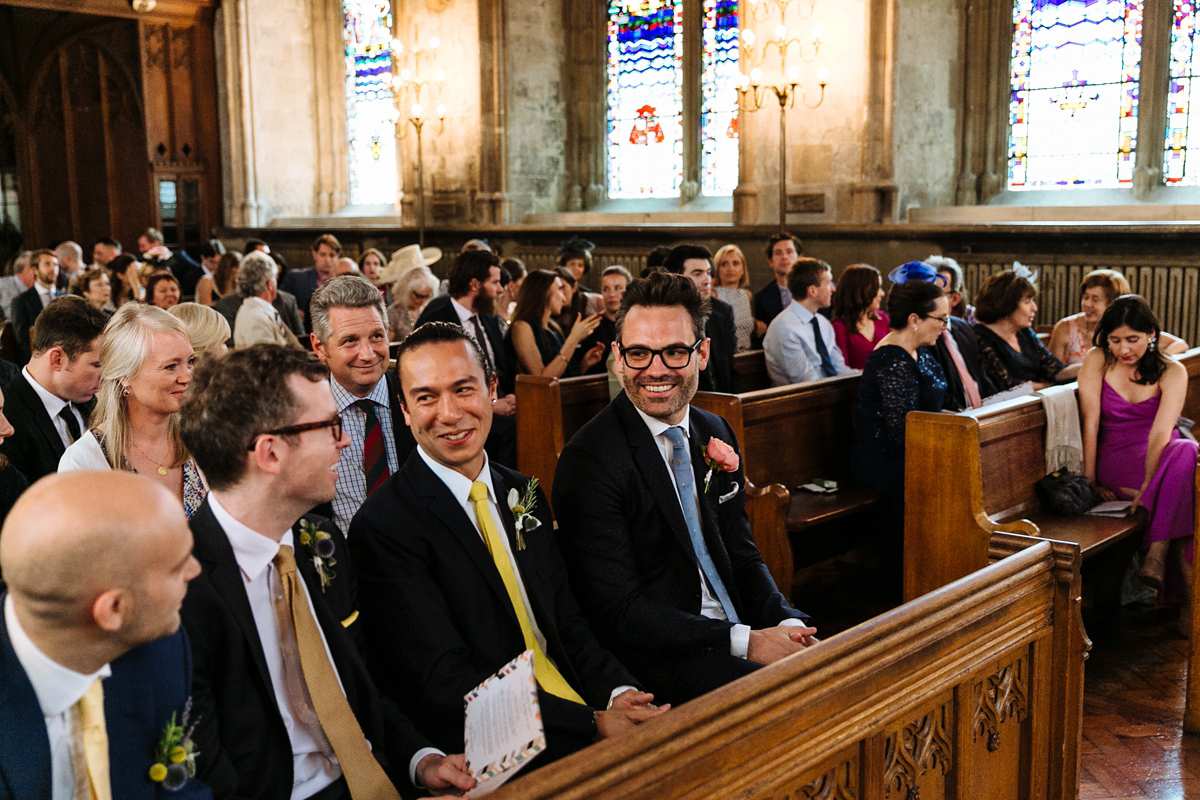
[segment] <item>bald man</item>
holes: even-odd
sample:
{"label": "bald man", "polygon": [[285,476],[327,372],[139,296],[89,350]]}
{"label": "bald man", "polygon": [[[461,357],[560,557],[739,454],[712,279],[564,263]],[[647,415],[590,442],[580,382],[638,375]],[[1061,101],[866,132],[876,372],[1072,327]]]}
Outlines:
{"label": "bald man", "polygon": [[199,571],[186,518],[178,499],[152,481],[124,471],[57,473],[34,484],[15,504],[0,533],[0,565],[9,589],[0,595],[4,621],[0,625],[0,800],[25,798],[117,800],[163,798],[211,799],[208,789],[167,760],[155,771],[155,754],[171,719],[181,719],[191,691],[190,651],[180,624],[180,609],[188,583]]}

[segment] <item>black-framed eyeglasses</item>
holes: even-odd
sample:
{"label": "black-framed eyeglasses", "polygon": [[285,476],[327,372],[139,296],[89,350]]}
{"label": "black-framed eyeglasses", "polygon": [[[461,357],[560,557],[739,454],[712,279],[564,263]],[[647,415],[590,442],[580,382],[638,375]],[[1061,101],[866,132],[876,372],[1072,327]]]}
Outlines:
{"label": "black-framed eyeglasses", "polygon": [[950,326],[950,315],[943,316],[945,317],[930,314],[925,316],[924,318],[937,320],[941,323],[942,327],[948,329]]}
{"label": "black-framed eyeglasses", "polygon": [[331,418],[324,420],[287,426],[263,432],[256,435],[247,449],[253,450],[258,437],[262,435],[291,435],[324,428],[330,428],[335,442],[340,441],[343,434],[343,420],[341,414],[336,414]]}
{"label": "black-framed eyeglasses", "polygon": [[656,356],[660,357],[663,364],[670,369],[681,369],[687,367],[692,357],[704,340],[703,338],[698,340],[691,346],[673,345],[660,349],[654,349],[636,346],[630,347],[620,346],[620,352],[626,366],[632,369],[644,369],[649,368]]}

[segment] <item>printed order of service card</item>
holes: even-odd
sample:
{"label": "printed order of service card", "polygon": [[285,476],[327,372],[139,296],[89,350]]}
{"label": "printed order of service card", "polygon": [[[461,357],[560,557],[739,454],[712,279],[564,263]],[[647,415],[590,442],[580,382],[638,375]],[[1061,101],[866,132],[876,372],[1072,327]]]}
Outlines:
{"label": "printed order of service card", "polygon": [[493,791],[515,775],[534,757],[545,749],[546,742],[537,694],[537,687],[533,665],[533,650],[526,650],[465,696],[465,752],[468,772],[476,779],[478,785],[468,793],[475,798]]}

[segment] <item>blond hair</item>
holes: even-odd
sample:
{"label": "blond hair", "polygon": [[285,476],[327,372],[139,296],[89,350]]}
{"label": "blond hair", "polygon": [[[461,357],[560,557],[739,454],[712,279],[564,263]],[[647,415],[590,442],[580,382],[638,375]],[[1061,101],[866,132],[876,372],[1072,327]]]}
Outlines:
{"label": "blond hair", "polygon": [[[128,303],[120,307],[113,315],[105,328],[101,349],[102,376],[96,407],[91,420],[93,426],[102,428],[105,435],[107,460],[113,469],[127,469],[126,453],[130,445],[131,432],[127,399],[126,382],[140,371],[151,350],[157,333],[175,333],[190,343],[188,331],[184,323],[163,309],[146,304]],[[178,415],[174,414],[170,420],[169,435],[174,453],[171,467],[179,466],[189,457],[180,435]]]}
{"label": "blond hair", "polygon": [[737,288],[748,288],[750,284],[747,261],[743,252],[736,244],[727,244],[716,251],[712,261],[714,267],[713,271],[716,279],[714,283],[716,287],[720,287],[719,267],[722,260],[727,256],[731,254],[735,254],[741,259],[743,272]]}
{"label": "blond hair", "polygon": [[229,340],[232,335],[229,324],[224,316],[212,308],[198,303],[189,302],[178,304],[168,309],[168,313],[180,320],[185,326],[194,351],[198,356],[210,353]]}

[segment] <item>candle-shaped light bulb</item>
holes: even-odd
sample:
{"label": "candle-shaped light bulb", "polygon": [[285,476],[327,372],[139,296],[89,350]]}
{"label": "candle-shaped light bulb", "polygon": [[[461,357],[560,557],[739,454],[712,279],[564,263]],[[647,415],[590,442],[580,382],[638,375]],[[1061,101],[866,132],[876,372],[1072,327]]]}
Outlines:
{"label": "candle-shaped light bulb", "polygon": [[408,82],[411,78],[411,71],[406,68],[401,70],[400,75],[400,80],[403,82]]}
{"label": "candle-shaped light bulb", "polygon": [[447,112],[447,108],[445,104],[439,104],[436,108],[436,112],[439,119],[444,119]]}
{"label": "candle-shaped light bulb", "polygon": [[417,118],[421,117],[422,109],[420,103],[414,103],[411,107],[411,116]]}
{"label": "candle-shaped light bulb", "polygon": [[787,30],[786,25],[782,24],[777,25],[774,30],[776,38],[780,40],[785,40],[787,36]]}
{"label": "candle-shaped light bulb", "polygon": [[757,38],[753,30],[747,29],[742,31],[741,37],[745,47],[752,47]]}
{"label": "candle-shaped light bulb", "polygon": [[399,89],[403,87],[404,83],[403,79],[398,75],[392,75],[392,84],[394,88]]}
{"label": "candle-shaped light bulb", "polygon": [[429,45],[431,49],[437,49],[440,45],[440,41],[438,37],[431,37],[429,41]]}
{"label": "candle-shaped light bulb", "polygon": [[794,84],[799,82],[800,76],[800,70],[798,66],[793,66],[788,69],[787,75],[790,83]]}
{"label": "candle-shaped light bulb", "polygon": [[761,82],[762,73],[761,69],[756,67],[751,70],[750,75],[750,79],[752,84],[757,85]]}
{"label": "candle-shaped light bulb", "polygon": [[822,41],[823,35],[823,28],[820,26],[815,26],[812,32],[813,40],[818,43]]}
{"label": "candle-shaped light bulb", "polygon": [[828,82],[829,74],[829,70],[823,67],[818,70],[818,79],[821,84],[824,84]]}
{"label": "candle-shaped light bulb", "polygon": [[740,73],[739,78],[739,86],[743,89],[747,88],[750,84],[750,78],[744,73]]}
{"label": "candle-shaped light bulb", "polygon": [[440,84],[445,81],[446,75],[444,70],[439,69],[435,73],[435,81]]}
{"label": "candle-shaped light bulb", "polygon": [[403,43],[399,39],[393,38],[391,44],[391,49],[395,55],[400,55],[403,51]]}
{"label": "candle-shaped light bulb", "polygon": [[388,116],[394,125],[398,121],[400,117],[400,113],[397,108],[393,107],[389,112]]}

